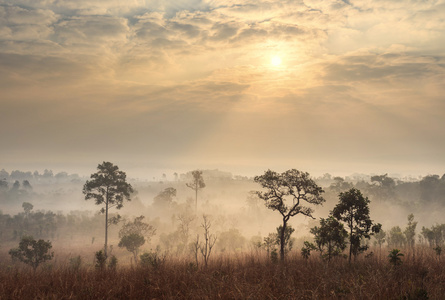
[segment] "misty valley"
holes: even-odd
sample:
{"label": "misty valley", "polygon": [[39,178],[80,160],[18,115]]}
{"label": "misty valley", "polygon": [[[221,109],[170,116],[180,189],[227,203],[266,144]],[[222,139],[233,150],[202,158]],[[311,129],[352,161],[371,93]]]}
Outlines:
{"label": "misty valley", "polygon": [[445,240],[445,221],[443,217],[445,193],[445,176],[402,177],[385,174],[357,174],[343,177],[327,174],[313,178],[308,172],[292,169],[281,173],[269,170],[252,178],[217,170],[195,170],[185,173],[162,174],[151,181],[135,179],[111,162],[103,162],[90,177],[61,173],[0,170],[0,298],[21,298],[107,299],[120,298],[276,299],[350,298],[371,299],[439,299],[445,295],[445,273],[441,255]]}

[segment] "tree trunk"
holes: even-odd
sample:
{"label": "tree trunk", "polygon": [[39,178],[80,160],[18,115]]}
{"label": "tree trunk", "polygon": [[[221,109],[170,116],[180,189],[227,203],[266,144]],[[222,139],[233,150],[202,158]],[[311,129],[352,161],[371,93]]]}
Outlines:
{"label": "tree trunk", "polygon": [[195,191],[195,211],[197,211],[197,205],[198,191],[198,186],[196,186]]}
{"label": "tree trunk", "polygon": [[104,250],[105,260],[107,257],[107,246],[108,228],[108,192],[107,190],[106,201],[105,218],[105,239]]}
{"label": "tree trunk", "polygon": [[284,249],[285,245],[285,232],[287,225],[287,221],[284,217],[283,220],[283,226],[280,235],[280,258],[283,263],[285,258],[285,253]]}
{"label": "tree trunk", "polygon": [[352,234],[353,230],[352,223],[352,219],[351,217],[350,228],[350,244],[349,259],[349,265],[351,262],[352,252],[353,242],[353,238]]}

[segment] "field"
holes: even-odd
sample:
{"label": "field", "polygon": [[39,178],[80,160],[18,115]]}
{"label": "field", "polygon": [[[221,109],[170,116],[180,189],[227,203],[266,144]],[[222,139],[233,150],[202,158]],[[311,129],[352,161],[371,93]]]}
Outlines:
{"label": "field", "polygon": [[359,256],[357,260],[349,264],[346,258],[337,258],[328,263],[320,258],[315,252],[307,261],[294,251],[287,258],[285,263],[273,262],[262,253],[234,254],[230,256],[217,255],[211,259],[207,267],[202,264],[197,266],[191,259],[182,259],[168,255],[154,263],[144,266],[119,265],[114,269],[96,269],[92,264],[84,263],[79,267],[71,265],[68,259],[59,259],[57,263],[44,264],[35,271],[22,264],[11,264],[7,257],[3,257],[0,272],[0,299],[443,299],[445,295],[445,267],[433,250],[426,247],[418,247],[415,253],[405,252],[402,265],[394,266],[389,263],[387,257],[387,250],[372,249],[376,254],[370,257]]}

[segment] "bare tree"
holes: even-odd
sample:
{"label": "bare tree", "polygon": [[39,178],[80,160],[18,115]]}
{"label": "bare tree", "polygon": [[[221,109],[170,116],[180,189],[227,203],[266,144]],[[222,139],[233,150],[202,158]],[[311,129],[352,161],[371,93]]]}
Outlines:
{"label": "bare tree", "polygon": [[204,230],[204,237],[205,241],[204,243],[199,245],[199,248],[204,260],[205,265],[207,268],[208,261],[211,254],[212,249],[214,246],[216,242],[217,238],[215,235],[210,233],[211,223],[207,216],[203,214],[203,222],[201,226]]}

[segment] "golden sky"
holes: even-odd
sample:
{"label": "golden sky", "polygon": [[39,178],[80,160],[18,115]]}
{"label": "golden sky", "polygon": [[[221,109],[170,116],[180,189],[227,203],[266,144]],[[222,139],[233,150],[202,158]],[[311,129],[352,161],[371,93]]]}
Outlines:
{"label": "golden sky", "polygon": [[106,159],[125,169],[183,170],[217,168],[241,174],[259,174],[268,168],[280,171],[294,167],[311,173],[386,172],[417,174],[444,173],[445,162],[445,1],[331,0],[282,1],[170,0],[145,1],[141,0],[0,0],[0,98],[1,168],[26,170],[52,168],[76,171],[77,167],[93,168]]}

